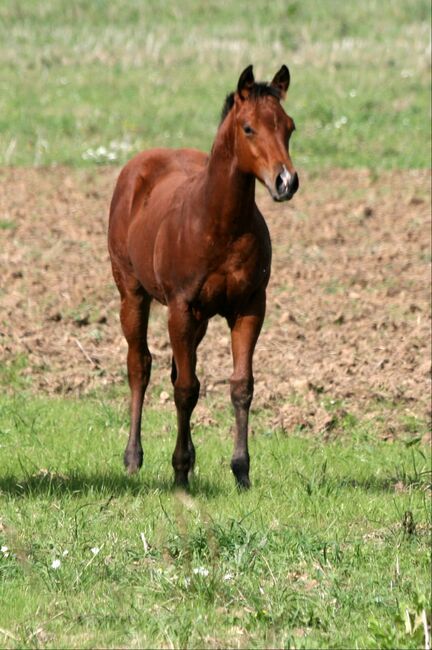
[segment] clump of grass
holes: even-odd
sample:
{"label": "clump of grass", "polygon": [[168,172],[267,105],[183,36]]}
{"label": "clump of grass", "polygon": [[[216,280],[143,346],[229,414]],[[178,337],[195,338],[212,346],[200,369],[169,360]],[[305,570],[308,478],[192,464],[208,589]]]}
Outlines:
{"label": "clump of grass", "polygon": [[31,383],[31,377],[24,372],[28,365],[28,360],[27,356],[23,354],[17,355],[8,362],[0,363],[0,386],[5,390],[13,389],[13,391],[28,388]]}
{"label": "clump of grass", "polygon": [[0,230],[13,230],[15,229],[17,224],[14,220],[8,219],[0,219]]}

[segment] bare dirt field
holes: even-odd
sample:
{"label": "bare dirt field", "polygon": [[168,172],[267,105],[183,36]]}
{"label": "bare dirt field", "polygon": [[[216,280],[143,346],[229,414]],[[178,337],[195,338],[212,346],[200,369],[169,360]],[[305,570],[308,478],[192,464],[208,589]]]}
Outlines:
{"label": "bare dirt field", "polygon": [[[302,177],[300,191],[288,205],[273,204],[261,188],[257,197],[272,234],[274,253],[266,323],[255,354],[255,407],[271,407],[270,426],[330,433],[345,413],[380,421],[380,435],[390,438],[406,431],[413,432],[413,422],[427,420],[430,406],[430,170],[374,174],[366,170],[336,170]],[[7,368],[18,367],[35,393],[79,395],[125,381],[126,346],[119,325],[117,291],[112,280],[106,245],[108,207],[118,170],[111,168],[83,169],[0,169],[0,351]],[[223,319],[214,319],[200,350],[198,372],[203,392],[227,404],[227,383],[231,370],[229,332]],[[165,309],[155,304],[151,321],[150,344],[154,361],[148,400],[155,405],[168,401],[170,357]],[[197,419],[211,419],[207,406],[197,408]]]}

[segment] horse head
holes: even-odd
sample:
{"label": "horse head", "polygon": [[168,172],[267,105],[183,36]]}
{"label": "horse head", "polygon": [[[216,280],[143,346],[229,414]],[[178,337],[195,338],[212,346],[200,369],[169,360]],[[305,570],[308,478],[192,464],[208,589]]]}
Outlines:
{"label": "horse head", "polygon": [[299,180],[289,153],[289,140],[295,128],[293,119],[285,112],[281,102],[285,97],[290,83],[290,72],[284,64],[269,83],[255,82],[251,64],[240,75],[236,91],[232,96],[232,118],[235,131],[236,153],[238,168],[245,173],[253,175],[266,186],[275,201],[290,200],[299,187]]}

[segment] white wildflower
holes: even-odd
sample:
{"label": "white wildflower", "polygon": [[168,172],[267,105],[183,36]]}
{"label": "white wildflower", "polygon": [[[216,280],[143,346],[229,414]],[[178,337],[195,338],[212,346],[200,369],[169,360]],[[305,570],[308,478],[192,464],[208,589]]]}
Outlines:
{"label": "white wildflower", "polygon": [[65,549],[62,554],[64,558],[65,557],[69,554],[69,551],[66,549]]}
{"label": "white wildflower", "polygon": [[200,575],[206,577],[209,575],[209,571],[206,568],[202,567],[198,567],[193,569],[193,573],[196,575]]}
{"label": "white wildflower", "polygon": [[143,544],[145,554],[146,552],[147,554],[150,548],[150,547],[143,532],[141,532],[140,535],[141,540]]}
{"label": "white wildflower", "polygon": [[95,554],[95,556],[100,552],[100,548],[96,546],[90,549],[94,556]]}
{"label": "white wildflower", "polygon": [[339,119],[335,121],[334,126],[337,129],[342,128],[340,127],[344,125],[348,122],[348,118],[344,115],[342,115]]}
{"label": "white wildflower", "polygon": [[56,570],[61,567],[61,563],[60,559],[54,559],[51,565],[51,568],[55,570]]}
{"label": "white wildflower", "polygon": [[229,581],[233,579],[234,578],[234,574],[231,572],[226,572],[228,573],[224,574],[223,579],[225,581]]}
{"label": "white wildflower", "polygon": [[120,154],[126,154],[132,149],[132,145],[129,140],[117,141],[115,140],[110,142],[108,147],[102,145],[95,148],[89,148],[81,154],[84,160],[92,160],[100,163],[117,161]]}
{"label": "white wildflower", "polygon": [[4,545],[2,547],[1,545],[0,551],[2,552],[3,556],[7,558],[9,555],[9,550],[8,546]]}

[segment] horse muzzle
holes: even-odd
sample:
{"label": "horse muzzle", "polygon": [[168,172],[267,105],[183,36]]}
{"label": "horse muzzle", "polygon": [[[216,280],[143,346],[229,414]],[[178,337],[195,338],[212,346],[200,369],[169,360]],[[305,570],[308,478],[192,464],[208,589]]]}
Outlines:
{"label": "horse muzzle", "polygon": [[267,175],[264,181],[271,196],[274,201],[290,201],[299,188],[299,180],[296,172],[290,173],[284,164],[280,169],[272,181]]}

